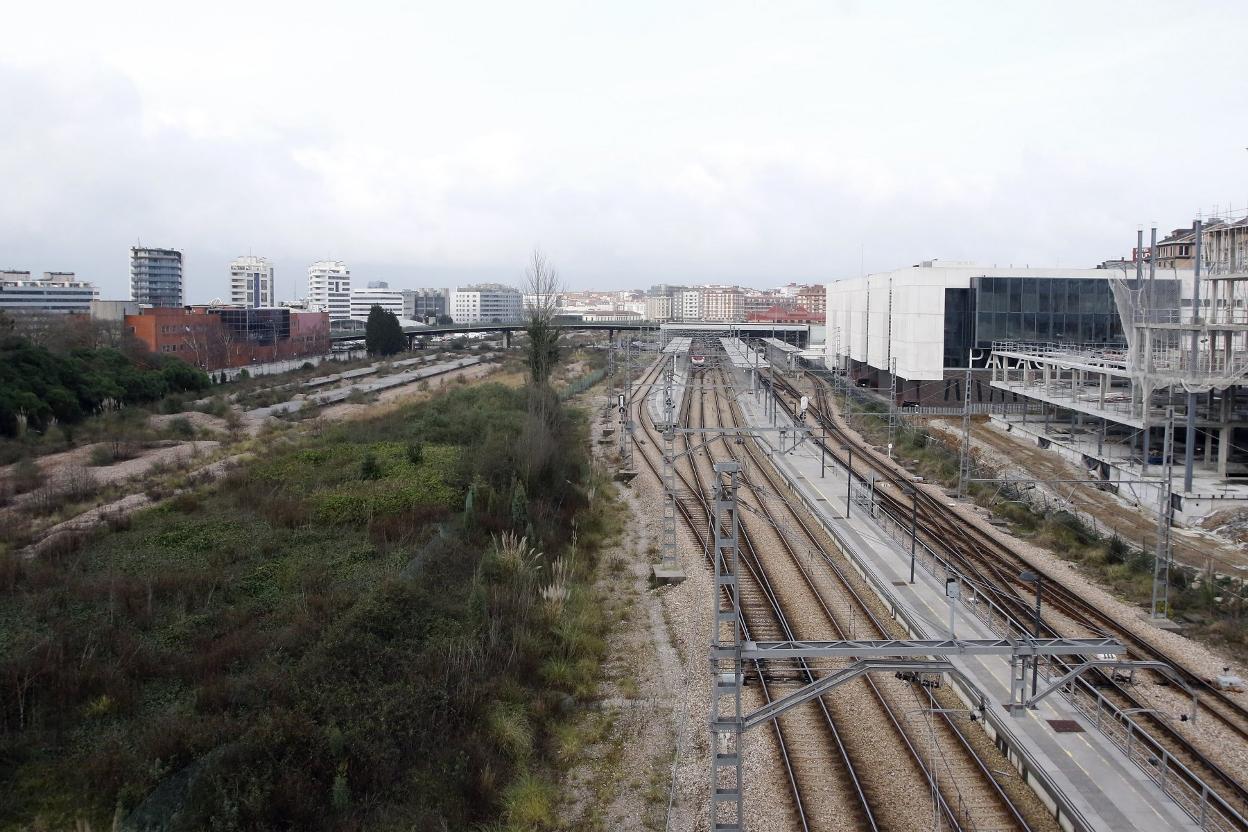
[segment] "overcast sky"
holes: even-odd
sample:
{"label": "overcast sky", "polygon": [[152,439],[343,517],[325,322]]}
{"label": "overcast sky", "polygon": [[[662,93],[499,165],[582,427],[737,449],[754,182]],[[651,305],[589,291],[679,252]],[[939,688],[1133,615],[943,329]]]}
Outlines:
{"label": "overcast sky", "polygon": [[528,251],[538,245],[556,262],[569,288],[617,288],[709,279],[760,286],[835,279],[936,257],[984,263],[1081,266],[1128,253],[1137,224],[1156,220],[1167,231],[1220,204],[1248,208],[1248,2],[1213,3],[709,2],[221,2],[200,4],[115,2],[4,3],[0,73],[0,268],[76,271],[114,298],[128,294],[128,247],[138,241],[185,251],[189,301],[226,295],[228,259],[251,251],[276,261],[280,299],[303,291],[307,263],[326,256],[348,261],[356,280],[387,279],[392,286],[449,285],[480,278],[517,283]]}

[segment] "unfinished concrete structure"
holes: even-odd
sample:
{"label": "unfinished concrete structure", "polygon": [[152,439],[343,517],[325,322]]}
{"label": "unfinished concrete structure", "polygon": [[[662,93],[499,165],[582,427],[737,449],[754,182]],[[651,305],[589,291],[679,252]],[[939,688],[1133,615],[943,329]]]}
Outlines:
{"label": "unfinished concrete structure", "polygon": [[[1092,476],[1148,507],[1159,506],[1164,481],[1174,480],[1168,488],[1176,518],[1191,520],[1224,508],[1248,504],[1248,452],[1243,443],[1248,425],[1248,397],[1242,390],[1248,375],[1248,274],[1240,257],[1203,259],[1200,251],[1201,229],[1193,229],[1196,261],[1212,265],[1212,273],[1196,275],[1177,298],[1152,281],[1114,280],[1113,290],[1127,346],[1086,348],[1073,345],[995,343],[990,360],[992,386],[1040,403],[1044,416],[1004,415],[997,419],[1007,429],[1033,434],[1042,447],[1051,447],[1083,465]],[[1174,441],[1172,455],[1164,451],[1167,430]]]}

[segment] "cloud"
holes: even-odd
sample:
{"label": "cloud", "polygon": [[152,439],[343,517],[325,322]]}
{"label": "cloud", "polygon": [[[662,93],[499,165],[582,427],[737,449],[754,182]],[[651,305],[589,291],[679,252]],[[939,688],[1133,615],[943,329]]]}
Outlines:
{"label": "cloud", "polygon": [[[936,257],[1004,263],[1087,265],[1127,252],[1139,221],[1179,225],[1203,205],[1238,197],[1218,191],[1244,177],[1248,110],[1225,103],[1226,78],[1243,77],[1245,59],[1216,13],[1198,10],[1171,29],[1089,7],[1049,16],[995,3],[952,16],[942,7],[800,4],[763,14],[752,4],[719,3],[677,11],[643,2],[623,11],[559,5],[501,9],[482,22],[479,11],[362,5],[353,12],[314,10],[291,30],[289,10],[265,8],[236,36],[230,11],[180,20],[86,9],[91,24],[56,30],[77,63],[37,61],[48,48],[36,38],[14,38],[24,56],[0,65],[0,110],[15,115],[0,133],[0,267],[76,270],[115,297],[128,291],[126,249],[137,240],[184,249],[191,300],[223,295],[229,258],[249,250],[276,260],[280,298],[300,289],[308,262],[326,256],[345,259],[359,279],[442,286],[473,279],[519,280],[528,249],[540,244],[573,287],[640,286],[663,281],[728,280],[757,285],[836,278]],[[1172,42],[1199,35],[1207,41],[1205,78],[1193,79]],[[125,47],[127,25],[156,50],[151,61]],[[28,33],[53,31],[30,5]]]}

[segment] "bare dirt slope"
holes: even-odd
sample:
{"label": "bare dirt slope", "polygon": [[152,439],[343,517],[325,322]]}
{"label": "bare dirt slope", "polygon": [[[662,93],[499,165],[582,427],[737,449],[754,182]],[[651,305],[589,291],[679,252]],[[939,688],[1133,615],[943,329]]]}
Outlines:
{"label": "bare dirt slope", "polygon": [[[1044,451],[1022,437],[1003,431],[985,423],[973,423],[972,438],[978,452],[987,454],[991,463],[1012,466],[1023,469],[1035,477],[1054,480],[1086,478],[1087,473],[1055,454]],[[1137,543],[1143,539],[1151,546],[1156,532],[1156,516],[1128,504],[1114,494],[1081,484],[1063,484],[1055,487],[1064,495],[1076,499],[1083,510],[1094,515],[1098,521],[1116,532],[1122,538]],[[1211,556],[1215,559],[1215,569],[1226,572],[1228,566],[1248,566],[1248,548],[1208,532],[1177,527],[1172,530],[1175,558],[1181,562],[1204,568]],[[929,428],[960,436],[960,430],[941,420],[930,420]]]}

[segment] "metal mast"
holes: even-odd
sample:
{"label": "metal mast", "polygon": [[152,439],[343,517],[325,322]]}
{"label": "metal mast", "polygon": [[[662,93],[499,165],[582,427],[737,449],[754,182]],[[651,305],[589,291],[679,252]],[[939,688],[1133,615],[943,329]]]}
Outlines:
{"label": "metal mast", "polygon": [[742,699],[743,674],[742,653],[742,626],[738,580],[738,547],[739,535],[736,490],[740,465],[736,462],[721,462],[714,465],[716,488],[713,517],[715,616],[710,654],[712,693],[710,712],[711,788],[710,825],[713,831],[738,832],[744,828],[742,788],[743,775],[741,743],[745,727]]}
{"label": "metal mast", "polygon": [[970,397],[972,375],[968,356],[968,366],[965,373],[963,396],[962,429],[962,445],[960,454],[959,469],[958,496],[961,497],[965,495],[967,483],[971,477],[971,454],[970,431],[971,422]]}
{"label": "metal mast", "polygon": [[675,458],[675,410],[673,396],[673,387],[676,357],[674,352],[669,360],[665,360],[664,377],[664,416],[665,428],[663,432],[664,449],[663,458],[663,483],[665,496],[663,515],[660,572],[655,571],[658,577],[675,576],[680,569],[677,557],[676,529]]}
{"label": "metal mast", "polygon": [[890,458],[894,444],[897,425],[897,360],[894,356],[890,361],[889,415],[888,420],[888,450]]}
{"label": "metal mast", "polygon": [[623,384],[623,404],[621,408],[619,457],[621,470],[632,470],[632,437],[634,426],[631,413],[632,389],[632,336],[628,335],[625,341],[625,352],[623,366],[624,379]]}
{"label": "metal mast", "polygon": [[1159,487],[1159,499],[1154,568],[1150,617],[1154,619],[1166,618],[1168,614],[1168,596],[1170,561],[1170,529],[1173,509],[1171,494],[1172,490],[1174,418],[1174,408],[1168,406],[1162,451],[1162,481]]}

